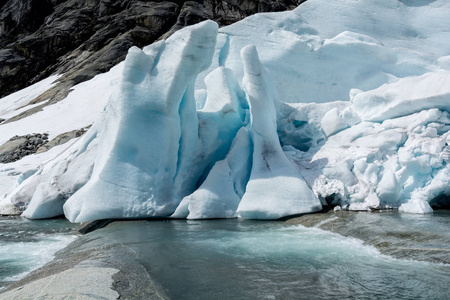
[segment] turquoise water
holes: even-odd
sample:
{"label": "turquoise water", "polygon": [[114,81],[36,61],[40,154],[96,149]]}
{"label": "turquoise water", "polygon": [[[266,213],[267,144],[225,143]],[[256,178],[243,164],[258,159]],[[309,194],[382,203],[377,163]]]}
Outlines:
{"label": "turquoise water", "polygon": [[341,235],[354,237],[363,240],[370,245],[374,245],[384,253],[398,258],[402,258],[410,260],[419,260],[450,264],[450,210],[437,210],[430,214],[412,214],[400,213],[393,211],[379,213],[357,212],[339,212],[337,220],[325,224],[320,228],[340,233]]}
{"label": "turquoise water", "polygon": [[364,245],[362,241],[314,228],[306,228],[300,225],[291,225],[281,222],[268,222],[225,220],[209,221],[183,221],[122,223],[99,231],[97,235],[108,236],[110,242],[129,247],[150,275],[162,288],[169,297],[175,299],[448,299],[448,285],[450,281],[450,265],[396,259],[382,254],[372,246]]}
{"label": "turquoise water", "polygon": [[[446,264],[394,258],[380,253],[376,248],[361,240],[318,229],[278,222],[230,220],[186,221],[182,220],[159,221],[116,222],[107,227],[82,236],[70,251],[74,252],[95,251],[101,256],[102,264],[119,261],[126,266],[128,260],[138,261],[138,271],[147,276],[171,299],[448,299],[448,286],[450,282],[450,265]],[[439,214],[426,216],[379,214],[352,214],[356,218],[366,218],[370,228],[355,227],[355,231],[361,234],[369,232],[377,243],[392,235],[388,229],[397,230],[398,235],[411,229],[419,236],[427,236],[427,232],[434,232],[433,239],[427,238],[422,241],[412,241],[400,246],[414,248],[429,246],[443,250],[438,258],[444,259],[449,247],[447,238],[450,233],[450,214]],[[72,239],[72,225],[62,220],[40,221],[26,221],[18,219],[0,222],[1,226],[10,228],[12,223],[16,222],[17,238],[24,241],[9,245],[10,249],[17,249],[18,243],[23,243],[25,251],[8,251],[12,268],[4,268],[5,258],[1,258],[2,274],[20,274],[30,269],[32,260],[39,262],[42,258],[32,259],[23,266],[16,263],[26,261],[23,254],[33,252],[31,247],[37,246],[51,253],[44,258],[49,260],[57,248]],[[356,226],[354,221],[348,221],[349,226]],[[411,232],[404,236],[410,239]]]}
{"label": "turquoise water", "polygon": [[73,233],[74,225],[63,219],[32,221],[18,217],[0,217],[0,289],[4,288],[8,284],[21,278],[33,270],[51,260],[55,252],[68,244],[76,238]]}

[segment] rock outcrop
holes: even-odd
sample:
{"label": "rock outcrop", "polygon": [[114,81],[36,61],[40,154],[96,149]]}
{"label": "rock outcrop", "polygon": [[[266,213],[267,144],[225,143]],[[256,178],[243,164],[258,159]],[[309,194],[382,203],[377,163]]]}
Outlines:
{"label": "rock outcrop", "polygon": [[77,129],[72,131],[63,133],[57,136],[48,142],[39,147],[36,151],[36,153],[42,153],[47,151],[56,146],[58,146],[66,143],[70,140],[77,138],[84,134],[87,130],[89,128],[80,128],[82,129]]}
{"label": "rock outcrop", "polygon": [[89,127],[87,127],[60,134],[51,140],[49,142],[48,133],[42,133],[44,134],[37,133],[20,136],[15,136],[2,145],[0,147],[0,163],[8,163],[16,161],[28,155],[45,152],[56,146],[63,144],[74,138],[79,137],[85,133]]}
{"label": "rock outcrop", "polygon": [[14,136],[8,141],[4,144],[0,146],[0,162],[5,163],[13,162],[18,160],[25,156],[35,153],[42,146],[48,142],[48,133],[38,134],[30,134],[23,136]]}

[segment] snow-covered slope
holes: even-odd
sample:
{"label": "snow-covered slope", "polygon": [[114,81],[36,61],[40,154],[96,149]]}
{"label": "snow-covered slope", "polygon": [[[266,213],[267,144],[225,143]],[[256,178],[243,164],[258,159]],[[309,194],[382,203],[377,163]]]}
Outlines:
{"label": "snow-covered slope", "polygon": [[[1,143],[13,136],[36,132],[48,132],[52,136],[95,123],[83,137],[42,154],[28,156],[17,162],[1,165],[0,211],[7,212],[15,205],[25,210],[24,216],[31,218],[47,218],[65,213],[66,217],[75,222],[106,218],[170,217],[185,218],[276,218],[320,210],[323,205],[336,205],[353,210],[396,208],[406,212],[426,213],[432,211],[430,205],[448,205],[450,194],[449,140],[450,115],[450,4],[445,0],[427,1],[332,1],[310,0],[292,12],[260,14],[219,30],[213,22],[205,22],[182,30],[166,40],[141,49],[131,48],[125,61],[108,72],[76,86],[66,99],[24,119],[0,125]],[[46,90],[54,79],[50,79],[0,100],[0,117],[14,115],[27,101],[27,94]]]}

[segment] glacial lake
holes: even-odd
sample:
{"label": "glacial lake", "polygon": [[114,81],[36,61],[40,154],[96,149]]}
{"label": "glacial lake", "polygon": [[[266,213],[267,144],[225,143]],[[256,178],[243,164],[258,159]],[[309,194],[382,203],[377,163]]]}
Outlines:
{"label": "glacial lake", "polygon": [[[161,294],[170,299],[448,299],[448,286],[450,282],[450,260],[450,212],[444,211],[425,216],[394,213],[349,213],[351,218],[358,217],[360,221],[350,220],[345,224],[336,223],[335,231],[345,227],[347,235],[353,231],[357,235],[369,235],[364,240],[346,236],[316,228],[310,228],[281,221],[214,220],[202,221],[171,220],[167,221],[129,221],[115,222],[106,227],[80,237],[66,249],[71,253],[95,252],[101,255],[101,264],[120,265],[119,261],[124,265],[136,269],[126,271],[149,277]],[[61,220],[51,226],[56,226],[54,240],[64,237],[70,237],[69,225]],[[381,253],[384,244],[389,244],[391,253],[401,252],[401,259]],[[407,258],[411,250],[411,257],[426,258],[436,252],[435,260],[444,262],[419,261]],[[330,227],[335,217],[331,213],[325,225]],[[147,286],[143,285],[138,293],[145,294]],[[121,284],[126,288],[127,282],[116,284],[120,292]],[[134,260],[133,264],[128,264],[127,260]],[[98,263],[91,259],[89,263]]]}

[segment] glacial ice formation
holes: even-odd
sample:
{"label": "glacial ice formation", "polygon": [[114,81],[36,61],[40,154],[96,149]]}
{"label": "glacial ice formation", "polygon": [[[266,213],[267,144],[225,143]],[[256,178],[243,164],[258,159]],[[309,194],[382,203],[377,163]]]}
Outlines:
{"label": "glacial ice formation", "polygon": [[250,153],[252,149],[248,132],[245,127],[241,127],[236,136],[229,152],[226,158],[216,162],[203,183],[194,193],[185,197],[180,204],[175,212],[171,217],[176,218],[200,219],[221,218],[232,218],[236,217],[236,211],[243,195],[249,178],[249,172],[251,165]]}
{"label": "glacial ice formation", "polygon": [[[361,210],[385,208],[399,208],[403,211],[421,213],[432,212],[429,203],[438,197],[444,197],[449,195],[448,163],[444,159],[449,136],[450,120],[448,112],[435,108],[393,119],[388,119],[380,123],[364,121],[343,130],[329,137],[324,144],[312,148],[307,152],[301,152],[285,145],[285,149],[297,163],[305,167],[301,169],[303,175],[316,193],[323,199],[328,197],[330,201],[352,210]],[[351,106],[343,110],[350,110]]]}
{"label": "glacial ice formation", "polygon": [[[197,74],[208,67],[213,55],[218,26],[213,22],[207,21],[178,32],[166,41],[159,42],[143,49],[131,48],[125,61],[122,80],[101,118],[79,142],[65,152],[63,158],[47,165],[30,180],[33,184],[25,186],[11,195],[13,203],[28,196],[31,200],[23,214],[29,218],[46,218],[64,213],[70,221],[79,222],[108,218],[172,217],[205,218],[230,218],[235,217],[272,219],[321,209],[320,202],[302,178],[297,166],[284,155],[278,139],[276,121],[278,102],[274,89],[266,75],[254,47],[243,48],[243,60],[246,67],[243,91],[238,85],[231,70],[219,67],[206,78],[208,94],[204,108],[197,113],[193,86]],[[203,182],[200,186],[196,191],[196,184]],[[283,193],[276,192],[281,186]]]}
{"label": "glacial ice formation", "polygon": [[249,219],[276,219],[286,216],[317,211],[322,209],[320,202],[303,179],[296,165],[286,157],[281,148],[276,130],[278,100],[275,94],[275,90],[268,79],[265,71],[260,62],[255,46],[246,46],[241,52],[244,68],[243,88],[249,103],[251,119],[250,126],[250,133],[253,146],[253,154],[250,178],[243,196],[237,210],[238,216]]}
{"label": "glacial ice formation", "polygon": [[[0,212],[10,208],[11,203],[20,208],[28,218],[46,218],[64,214],[73,222],[110,218],[166,217],[195,219],[216,218],[241,218],[272,219],[320,210],[325,204],[351,210],[370,210],[396,208],[403,212],[428,213],[435,207],[450,207],[450,34],[449,2],[442,0],[421,3],[422,7],[410,5],[410,1],[389,0],[381,2],[309,0],[292,12],[256,15],[221,29],[209,21],[181,30],[168,39],[141,49],[131,48],[124,64],[78,87],[59,105],[32,117],[32,124],[51,126],[49,115],[62,107],[88,110],[71,99],[86,87],[83,97],[96,97],[105,103],[108,95],[113,95],[87,134],[72,143],[46,154],[45,164],[32,156],[11,165],[23,175],[14,190],[0,183],[0,191],[7,196],[0,203]],[[1,137],[26,131],[25,121],[0,126]],[[93,85],[106,86],[109,81],[118,82],[103,98],[98,91],[89,95]],[[12,102],[23,105],[22,94],[7,96],[7,115],[14,113]],[[6,184],[12,181],[5,170],[0,175]],[[87,121],[83,119],[78,124],[85,126]],[[60,122],[61,128],[69,126]]]}
{"label": "glacial ice formation", "polygon": [[92,175],[88,183],[70,198],[64,205],[65,216],[70,220],[79,222],[107,217],[116,218],[125,218],[168,216],[173,212],[178,204],[177,197],[186,190],[192,189],[192,179],[198,172],[195,168],[194,161],[198,151],[197,124],[194,95],[192,85],[198,73],[209,66],[215,43],[217,25],[212,22],[205,22],[186,31],[177,32],[170,40],[159,42],[141,50],[136,48],[130,50],[125,62],[122,82],[118,91],[113,97],[107,109],[105,122],[99,133],[98,151]]}

